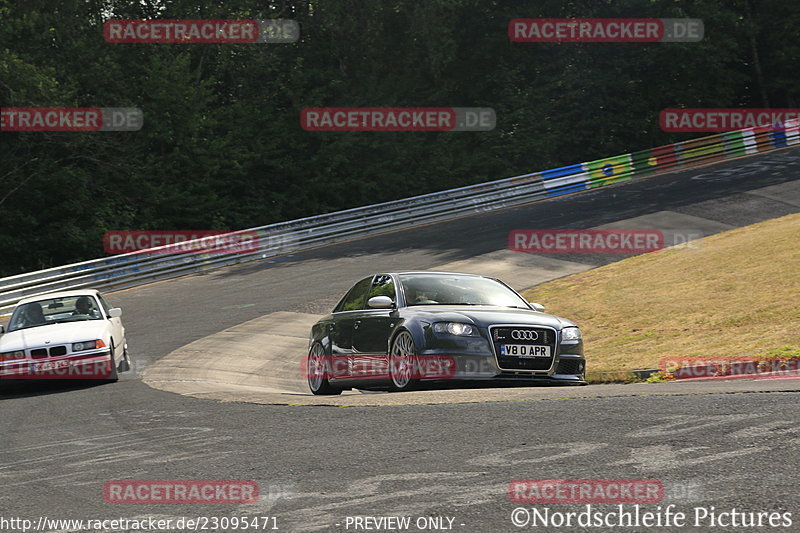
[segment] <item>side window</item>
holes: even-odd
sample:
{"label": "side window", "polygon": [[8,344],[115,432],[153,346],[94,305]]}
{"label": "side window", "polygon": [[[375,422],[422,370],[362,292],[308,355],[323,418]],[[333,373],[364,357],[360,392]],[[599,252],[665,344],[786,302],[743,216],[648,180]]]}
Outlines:
{"label": "side window", "polygon": [[390,275],[380,275],[376,276],[367,299],[377,296],[387,296],[396,302],[396,297],[394,281]]}
{"label": "side window", "polygon": [[364,309],[366,304],[367,294],[369,291],[372,280],[371,276],[360,281],[349,291],[336,308],[334,312],[348,311]]}
{"label": "side window", "polygon": [[111,307],[103,297],[98,293],[98,298],[100,301],[102,305],[104,311],[103,314],[107,316],[109,309],[111,309]]}

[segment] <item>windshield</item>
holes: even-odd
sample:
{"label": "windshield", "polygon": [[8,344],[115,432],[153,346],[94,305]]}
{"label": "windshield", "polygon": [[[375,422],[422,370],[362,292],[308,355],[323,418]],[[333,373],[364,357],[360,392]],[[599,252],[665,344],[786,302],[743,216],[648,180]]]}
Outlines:
{"label": "windshield", "polygon": [[435,274],[412,274],[399,276],[404,292],[407,306],[426,305],[483,305],[520,308],[529,309],[528,305],[521,297],[504,285],[494,280],[479,277]]}
{"label": "windshield", "polygon": [[69,297],[45,299],[20,305],[15,310],[9,323],[8,332],[23,329],[59,323],[92,320],[101,320],[102,316],[97,303],[91,295],[79,295]]}

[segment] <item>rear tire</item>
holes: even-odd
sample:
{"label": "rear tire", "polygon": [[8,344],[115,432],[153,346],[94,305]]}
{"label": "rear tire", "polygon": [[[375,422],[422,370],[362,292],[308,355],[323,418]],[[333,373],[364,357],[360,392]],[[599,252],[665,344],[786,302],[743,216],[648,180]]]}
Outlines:
{"label": "rear tire", "polygon": [[418,384],[418,379],[413,379],[414,371],[417,365],[417,352],[412,335],[406,330],[399,332],[393,340],[389,355],[389,370],[390,380],[389,391],[398,392],[414,390]]}
{"label": "rear tire", "polygon": [[314,395],[339,395],[342,391],[342,389],[330,385],[325,353],[323,346],[319,342],[312,345],[307,358],[306,371],[309,388]]}

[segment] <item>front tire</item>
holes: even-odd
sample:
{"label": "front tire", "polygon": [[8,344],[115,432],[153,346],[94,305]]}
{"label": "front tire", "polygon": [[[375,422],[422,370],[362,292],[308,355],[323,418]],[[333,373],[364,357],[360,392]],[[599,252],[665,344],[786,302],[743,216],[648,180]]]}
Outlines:
{"label": "front tire", "polygon": [[319,343],[315,343],[311,348],[307,357],[306,371],[309,388],[314,395],[339,395],[343,390],[329,384],[325,352],[323,346]]}
{"label": "front tire", "polygon": [[414,378],[414,372],[417,362],[417,352],[412,335],[407,331],[403,330],[393,340],[389,355],[389,359],[390,391],[397,392],[414,390],[418,384],[418,380]]}

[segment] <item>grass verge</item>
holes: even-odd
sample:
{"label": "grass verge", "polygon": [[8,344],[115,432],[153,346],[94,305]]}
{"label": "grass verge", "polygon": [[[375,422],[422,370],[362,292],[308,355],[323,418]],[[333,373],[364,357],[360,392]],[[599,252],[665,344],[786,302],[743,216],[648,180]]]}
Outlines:
{"label": "grass verge", "polygon": [[548,312],[574,320],[583,330],[589,374],[596,381],[631,381],[636,379],[631,370],[657,367],[662,359],[681,357],[740,357],[799,352],[800,343],[800,214],[794,214],[714,235],[692,243],[634,257],[534,287],[522,293],[528,300],[545,304]]}

